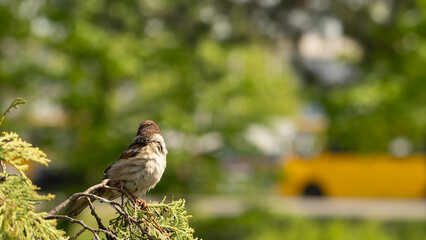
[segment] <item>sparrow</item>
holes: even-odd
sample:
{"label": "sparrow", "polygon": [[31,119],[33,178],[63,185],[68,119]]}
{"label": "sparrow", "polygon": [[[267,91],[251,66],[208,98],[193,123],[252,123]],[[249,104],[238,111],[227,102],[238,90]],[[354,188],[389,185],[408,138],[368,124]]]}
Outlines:
{"label": "sparrow", "polygon": [[[141,123],[133,141],[121,154],[117,160],[104,170],[104,176],[103,180],[108,179],[108,185],[121,188],[127,191],[134,196],[138,198],[154,187],[160,180],[166,167],[166,159],[167,151],[165,142],[160,132],[158,125],[154,121],[148,120]],[[110,200],[114,200],[123,194],[115,190],[100,188],[91,193]],[[75,216],[84,210],[89,204],[86,198],[76,200],[78,201],[68,209],[67,214]]]}

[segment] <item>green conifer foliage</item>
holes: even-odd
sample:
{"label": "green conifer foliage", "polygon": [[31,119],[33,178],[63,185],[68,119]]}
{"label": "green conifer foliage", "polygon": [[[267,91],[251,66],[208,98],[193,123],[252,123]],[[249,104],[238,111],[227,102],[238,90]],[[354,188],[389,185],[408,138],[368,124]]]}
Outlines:
{"label": "green conifer foliage", "polygon": [[[193,235],[194,231],[190,226],[189,228],[188,220],[191,216],[186,213],[185,206],[185,200],[180,199],[171,203],[159,202],[150,202],[148,205],[148,209],[142,210],[139,208],[134,208],[134,205],[128,201],[124,204],[126,211],[129,216],[134,216],[129,219],[127,215],[121,214],[109,222],[113,232],[123,239],[165,239],[188,240],[194,239]],[[128,229],[134,229],[131,231]]]}
{"label": "green conifer foliage", "polygon": [[[24,172],[28,167],[28,161],[36,162],[45,165],[50,161],[42,151],[28,143],[20,139],[16,133],[2,132],[0,136],[0,159],[2,171],[0,178],[0,239],[68,239],[64,235],[64,231],[56,229],[56,220],[46,220],[42,218],[48,214],[44,212],[36,213],[33,207],[41,201],[47,201],[53,199],[55,195],[40,195],[35,191],[40,189],[33,185],[30,179],[26,176]],[[0,124],[2,123],[6,114],[13,108],[17,108],[18,105],[26,102],[21,99],[16,99],[3,114],[0,120]],[[20,174],[10,174],[6,172],[6,163],[18,170]]]}

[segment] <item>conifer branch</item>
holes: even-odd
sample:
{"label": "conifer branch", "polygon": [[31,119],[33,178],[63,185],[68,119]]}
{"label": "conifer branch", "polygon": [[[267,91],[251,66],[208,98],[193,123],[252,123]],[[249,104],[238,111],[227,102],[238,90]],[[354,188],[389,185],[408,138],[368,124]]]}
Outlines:
{"label": "conifer branch", "polygon": [[[39,195],[36,191],[40,189],[33,185],[30,179],[26,176],[24,172],[28,167],[28,162],[36,162],[42,164],[47,165],[50,161],[42,151],[28,143],[20,139],[16,133],[1,132],[0,137],[0,163],[2,170],[0,177],[0,239],[57,239],[59,240],[66,239],[65,232],[56,228],[56,221],[45,219],[46,213],[43,212],[39,213],[34,212],[34,206],[41,201],[47,201],[55,197],[51,194],[45,195]],[[26,102],[18,97],[1,116],[0,121],[1,125],[6,115],[13,108],[18,108],[17,106]],[[6,172],[6,167],[5,162],[18,170],[20,174],[10,174]]]}
{"label": "conifer branch", "polygon": [[[107,239],[194,239],[193,234],[193,229],[189,227],[188,222],[189,215],[187,215],[184,206],[184,200],[173,201],[167,205],[165,202],[165,197],[161,203],[151,201],[146,209],[142,209],[135,197],[129,193],[124,189],[108,186],[108,178],[100,183],[89,188],[83,192],[74,194],[54,208],[45,219],[50,219],[56,216],[64,216],[62,215],[54,215],[81,198],[85,198],[89,201],[89,205],[92,215],[98,224],[98,228],[86,229],[90,231],[101,232],[106,234]],[[110,220],[109,229],[104,226],[100,217],[92,203],[94,199],[113,208],[120,216]],[[91,193],[100,188],[105,188],[114,190],[122,194],[122,202],[120,203],[103,198]],[[83,229],[74,236],[74,240],[83,232],[84,226]],[[72,218],[57,217],[69,220]],[[73,223],[82,224],[74,221]],[[126,201],[123,200],[126,195]]]}
{"label": "conifer branch", "polygon": [[[32,144],[28,143],[24,141],[19,138],[18,134],[11,132],[2,132],[0,136],[0,161],[3,161],[17,169],[22,176],[26,177],[24,171],[28,169],[28,162],[36,162],[47,166],[50,161],[47,157],[46,154],[36,147],[32,147]],[[5,166],[3,163],[3,174],[5,171]]]}
{"label": "conifer branch", "polygon": [[[95,239],[100,240],[98,233],[101,232],[108,234],[107,231],[105,231],[101,229],[96,229],[92,228],[84,223],[83,221],[64,215],[51,215],[45,217],[46,220],[53,219],[65,219],[71,222],[72,223],[76,223],[82,226],[83,228],[84,229],[90,231],[94,235]],[[77,234],[81,234],[80,232]]]}
{"label": "conifer branch", "polygon": [[18,105],[24,104],[28,101],[21,99],[23,98],[18,98],[14,100],[6,110],[5,110],[0,119],[0,125],[2,124],[5,118],[5,116],[9,113],[10,113],[12,108],[18,109]]}

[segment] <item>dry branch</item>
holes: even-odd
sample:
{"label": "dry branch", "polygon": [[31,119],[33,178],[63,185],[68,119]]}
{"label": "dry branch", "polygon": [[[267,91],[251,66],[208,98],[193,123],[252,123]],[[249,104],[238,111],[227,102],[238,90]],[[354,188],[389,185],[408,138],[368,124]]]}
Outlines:
{"label": "dry branch", "polygon": [[[92,232],[96,239],[100,239],[97,233],[101,232],[106,234],[108,240],[111,239],[119,239],[115,233],[105,227],[102,223],[101,219],[97,213],[90,198],[97,200],[110,206],[115,209],[115,211],[124,216],[130,221],[138,225],[142,222],[149,223],[148,221],[144,220],[139,220],[134,218],[127,213],[123,204],[118,203],[104,198],[91,193],[98,189],[103,188],[118,191],[129,200],[137,207],[136,202],[137,198],[124,189],[108,186],[109,179],[105,179],[100,183],[92,186],[85,191],[80,193],[76,193],[72,195],[49,212],[45,219],[66,219],[72,223],[76,223],[81,225],[83,229],[77,233],[74,239],[80,235],[86,230]],[[63,209],[67,207],[72,203],[83,197],[88,200],[91,211],[92,216],[95,218],[98,225],[98,229],[92,228],[86,225],[83,221],[75,219],[65,215],[55,215]],[[141,232],[145,235],[150,239],[155,239],[155,237],[149,235],[147,230],[140,228]],[[164,232],[158,224],[154,221],[159,231]]]}

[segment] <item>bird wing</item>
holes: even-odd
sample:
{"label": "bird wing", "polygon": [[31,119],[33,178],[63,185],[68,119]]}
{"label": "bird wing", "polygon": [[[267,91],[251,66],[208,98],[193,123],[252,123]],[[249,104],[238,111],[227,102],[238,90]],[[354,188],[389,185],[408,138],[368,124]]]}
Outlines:
{"label": "bird wing", "polygon": [[148,144],[144,142],[135,142],[131,144],[130,144],[125,151],[124,150],[120,156],[119,156],[118,160],[113,163],[104,170],[104,174],[107,175],[108,172],[113,165],[120,161],[124,160],[137,156],[142,148]]}

